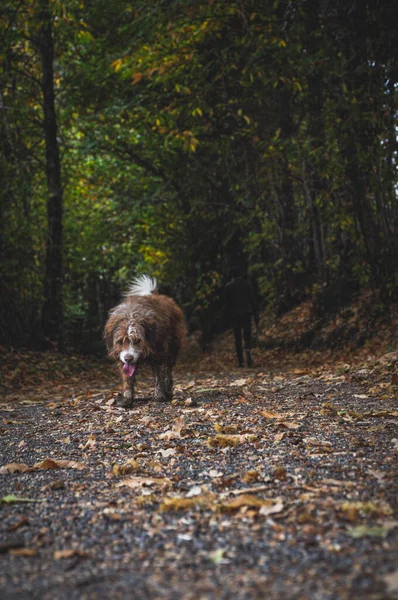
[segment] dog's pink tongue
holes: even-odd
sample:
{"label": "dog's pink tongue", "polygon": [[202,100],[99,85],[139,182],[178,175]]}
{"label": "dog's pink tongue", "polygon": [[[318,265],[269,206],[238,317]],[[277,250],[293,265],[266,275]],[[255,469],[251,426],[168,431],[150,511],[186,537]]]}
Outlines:
{"label": "dog's pink tongue", "polygon": [[125,363],[123,366],[123,371],[129,376],[127,377],[132,377],[135,371],[136,367],[136,365],[131,363]]}

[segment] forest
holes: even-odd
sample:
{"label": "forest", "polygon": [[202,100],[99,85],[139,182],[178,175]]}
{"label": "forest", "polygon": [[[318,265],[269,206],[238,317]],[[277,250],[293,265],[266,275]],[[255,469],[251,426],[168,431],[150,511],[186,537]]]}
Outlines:
{"label": "forest", "polygon": [[209,334],[222,328],[223,289],[232,266],[240,265],[253,282],[262,308],[278,316],[311,296],[319,312],[342,305],[360,291],[370,289],[381,306],[397,300],[398,285],[397,118],[398,48],[396,3],[385,0],[153,0],[85,0],[4,0],[1,10],[0,57],[0,180],[0,344],[16,347],[68,347],[85,352],[102,351],[102,332],[107,313],[136,274],[149,273],[183,306],[191,330],[202,329]]}

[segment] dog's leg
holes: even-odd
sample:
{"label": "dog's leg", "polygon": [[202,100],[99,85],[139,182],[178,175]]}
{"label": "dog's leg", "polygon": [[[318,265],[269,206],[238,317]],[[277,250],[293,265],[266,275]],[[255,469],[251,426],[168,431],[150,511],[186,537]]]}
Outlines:
{"label": "dog's leg", "polygon": [[123,393],[118,403],[118,405],[125,408],[129,408],[133,405],[134,399],[134,395],[135,377],[128,377],[130,378],[123,377],[124,384],[123,389]]}
{"label": "dog's leg", "polygon": [[173,385],[172,370],[173,366],[169,364],[168,364],[166,365],[165,366],[165,386],[166,400],[170,401],[172,400],[173,392]]}
{"label": "dog's leg", "polygon": [[168,400],[167,390],[166,385],[166,365],[163,363],[159,364],[153,364],[154,382],[154,399],[158,401],[164,402],[164,401]]}

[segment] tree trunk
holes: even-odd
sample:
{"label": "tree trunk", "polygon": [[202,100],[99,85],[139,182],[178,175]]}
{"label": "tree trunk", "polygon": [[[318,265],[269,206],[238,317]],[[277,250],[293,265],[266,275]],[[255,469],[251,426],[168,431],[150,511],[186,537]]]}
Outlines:
{"label": "tree trunk", "polygon": [[63,306],[62,299],[63,266],[62,251],[62,232],[63,194],[61,179],[61,171],[57,133],[57,122],[55,108],[54,79],[53,64],[54,48],[52,32],[52,17],[48,0],[40,0],[40,34],[39,45],[42,67],[42,90],[43,94],[44,130],[46,153],[46,171],[48,187],[47,212],[48,220],[48,231],[46,247],[46,265],[44,287],[43,332],[46,339],[58,345],[62,343]]}
{"label": "tree trunk", "polygon": [[[279,295],[279,311],[283,312],[291,307],[294,301],[294,292],[295,288],[294,275],[294,264],[298,258],[295,246],[295,239],[294,232],[296,227],[295,204],[294,192],[290,174],[289,163],[285,150],[281,159],[281,180],[279,198],[281,245],[284,285]],[[290,95],[284,84],[281,84],[278,91],[280,135],[282,139],[286,142],[290,139],[293,131],[293,125],[290,108]]]}

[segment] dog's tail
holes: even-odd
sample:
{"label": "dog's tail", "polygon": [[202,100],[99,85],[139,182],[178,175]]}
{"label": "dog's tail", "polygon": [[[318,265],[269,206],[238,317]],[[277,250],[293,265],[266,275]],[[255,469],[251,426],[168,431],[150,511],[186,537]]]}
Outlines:
{"label": "dog's tail", "polygon": [[128,289],[125,295],[127,296],[132,295],[144,296],[149,295],[157,291],[157,280],[146,275],[142,275],[135,278]]}

